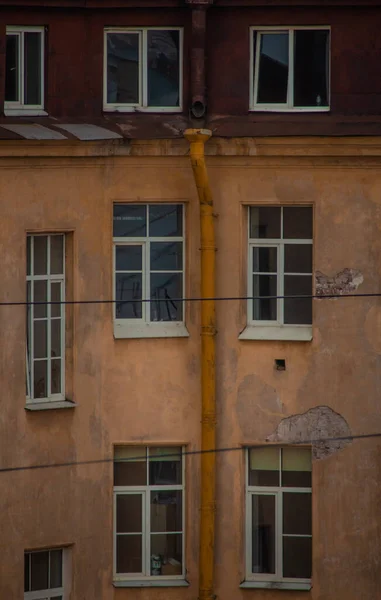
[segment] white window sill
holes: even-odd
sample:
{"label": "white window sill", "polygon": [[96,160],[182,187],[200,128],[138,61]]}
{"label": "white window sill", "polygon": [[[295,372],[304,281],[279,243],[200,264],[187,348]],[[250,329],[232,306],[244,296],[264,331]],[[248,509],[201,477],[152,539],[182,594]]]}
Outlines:
{"label": "white window sill", "polygon": [[48,116],[48,113],[42,109],[12,108],[4,108],[4,115],[7,116],[25,116],[23,117],[32,116]]}
{"label": "white window sill", "polygon": [[312,113],[321,112],[330,112],[331,108],[326,106],[324,107],[293,107],[271,106],[268,105],[264,106],[257,105],[257,106],[249,108],[250,112],[274,112],[278,113],[282,112],[287,113],[303,113],[308,112]]}
{"label": "white window sill", "polygon": [[114,339],[123,339],[127,338],[131,339],[148,338],[185,337],[189,337],[189,333],[184,323],[176,322],[163,322],[141,323],[138,324],[133,322],[129,323],[127,322],[121,324],[117,322],[114,323]]}
{"label": "white window sill", "polygon": [[240,334],[238,339],[243,340],[266,340],[289,341],[312,341],[312,326],[268,326],[254,325],[250,324]]}
{"label": "white window sill", "polygon": [[114,580],[113,586],[117,588],[142,587],[188,587],[190,583],[183,579],[153,579],[151,580],[147,578],[146,580]]}
{"label": "white window sill", "polygon": [[66,400],[55,401],[49,400],[38,402],[26,402],[25,409],[29,411],[35,411],[61,409],[75,408],[77,405],[76,403]]}
{"label": "white window sill", "polygon": [[310,591],[312,588],[311,582],[296,582],[267,581],[244,581],[239,587],[243,589],[277,589],[282,590],[305,591]]}

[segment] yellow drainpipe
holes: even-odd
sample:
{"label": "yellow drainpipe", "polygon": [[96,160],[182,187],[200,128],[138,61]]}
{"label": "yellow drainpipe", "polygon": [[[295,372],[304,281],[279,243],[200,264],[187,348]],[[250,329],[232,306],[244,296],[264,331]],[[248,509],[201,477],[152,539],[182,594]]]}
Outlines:
{"label": "yellow drainpipe", "polygon": [[204,152],[204,144],[212,136],[211,131],[204,129],[187,129],[184,134],[185,138],[190,142],[190,157],[200,205],[201,265],[201,361],[202,408],[201,429],[202,446],[201,461],[201,502],[200,525],[199,586],[199,600],[214,600],[214,548],[215,526],[215,441],[216,419],[215,392],[215,300],[215,246],[213,201],[206,168]]}

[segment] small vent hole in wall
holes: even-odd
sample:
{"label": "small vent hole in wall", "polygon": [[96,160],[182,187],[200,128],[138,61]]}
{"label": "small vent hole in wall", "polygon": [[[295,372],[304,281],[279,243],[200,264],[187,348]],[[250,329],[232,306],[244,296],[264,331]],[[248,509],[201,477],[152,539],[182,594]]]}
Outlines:
{"label": "small vent hole in wall", "polygon": [[286,369],[286,363],[285,359],[275,359],[275,369],[279,371],[285,371]]}

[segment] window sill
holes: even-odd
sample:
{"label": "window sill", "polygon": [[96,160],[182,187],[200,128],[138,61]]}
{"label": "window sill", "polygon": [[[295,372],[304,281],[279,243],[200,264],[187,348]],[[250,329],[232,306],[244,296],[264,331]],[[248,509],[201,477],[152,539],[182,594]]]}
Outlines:
{"label": "window sill", "polygon": [[257,106],[253,107],[250,107],[249,112],[262,112],[285,113],[326,113],[331,111],[330,107],[287,107],[273,106],[275,107],[269,106]]}
{"label": "window sill", "polygon": [[158,323],[149,323],[139,324],[133,323],[129,324],[125,323],[122,324],[114,323],[114,339],[123,339],[127,338],[131,339],[148,338],[184,337],[189,337],[189,333],[184,323],[164,322]]}
{"label": "window sill", "polygon": [[6,117],[11,116],[48,116],[48,113],[42,109],[38,109],[8,108],[4,108],[4,114]]}
{"label": "window sill", "polygon": [[113,580],[113,586],[117,588],[142,587],[188,587],[190,583],[183,579],[168,579],[152,580],[147,579],[147,580]]}
{"label": "window sill", "polygon": [[243,589],[277,589],[282,590],[305,591],[309,591],[313,588],[310,582],[296,582],[264,581],[244,581],[239,587]]}
{"label": "window sill", "polygon": [[46,400],[48,401],[36,402],[26,402],[25,409],[29,411],[35,411],[61,409],[67,409],[74,408],[78,405],[72,401],[66,400],[56,401],[52,401]]}
{"label": "window sill", "polygon": [[248,325],[237,338],[241,340],[264,340],[287,341],[312,341],[312,326],[266,326]]}
{"label": "window sill", "polygon": [[103,106],[103,112],[110,113],[179,113],[183,112],[182,107],[154,107],[132,106],[124,106],[117,105],[113,106]]}

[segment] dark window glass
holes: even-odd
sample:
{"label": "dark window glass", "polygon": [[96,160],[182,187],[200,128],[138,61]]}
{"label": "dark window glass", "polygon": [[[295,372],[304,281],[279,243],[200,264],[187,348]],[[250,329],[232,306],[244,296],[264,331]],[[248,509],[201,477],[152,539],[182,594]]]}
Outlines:
{"label": "dark window glass", "polygon": [[146,237],[146,205],[141,205],[115,204],[113,211],[113,237]]}
{"label": "dark window glass", "polygon": [[142,271],[142,245],[116,245],[116,252],[115,261],[116,271]]}
{"label": "dark window glass", "polygon": [[142,276],[140,273],[126,274],[116,273],[116,318],[138,319],[142,318]]}
{"label": "dark window glass", "polygon": [[124,494],[126,495],[119,494],[116,499],[116,533],[142,533],[142,494]]}
{"label": "dark window glass", "polygon": [[59,360],[52,360],[51,363],[51,392],[52,394],[56,394],[61,393],[62,389],[61,386],[61,361]]}
{"label": "dark window glass", "polygon": [[304,448],[290,448],[292,447],[282,449],[282,486],[287,487],[311,487],[312,483],[312,479],[311,450]]}
{"label": "dark window glass", "polygon": [[42,103],[41,92],[41,34],[36,32],[25,32],[24,37],[24,103],[27,105],[38,105]]}
{"label": "dark window glass", "polygon": [[180,105],[179,90],[179,74],[180,38],[179,31],[152,30],[148,30],[147,35],[147,62],[148,72],[147,76],[148,84],[148,105],[155,107],[176,107]]}
{"label": "dark window glass", "polygon": [[266,247],[254,247],[253,250],[253,272],[258,273],[277,273],[277,248],[273,247],[268,248]]}
{"label": "dark window glass", "polygon": [[50,578],[49,587],[50,589],[60,587],[62,586],[62,550],[51,550],[50,553]]}
{"label": "dark window glass", "polygon": [[311,497],[311,493],[295,493],[283,492],[283,534],[300,535],[311,535],[312,531]]}
{"label": "dark window glass", "polygon": [[312,244],[300,245],[302,244],[286,244],[284,249],[285,255],[285,262],[284,269],[285,273],[311,273],[312,269]]}
{"label": "dark window glass", "polygon": [[20,101],[19,94],[19,37],[15,35],[10,34],[6,36],[6,54],[5,77],[5,102],[15,102]]}
{"label": "dark window glass", "polygon": [[311,577],[312,567],[312,538],[308,537],[291,537],[283,536],[283,576],[286,578],[304,578],[308,579]]}
{"label": "dark window glass", "polygon": [[118,535],[116,542],[116,573],[142,573],[142,535]]}
{"label": "dark window glass", "polygon": [[167,576],[182,575],[182,534],[153,534],[151,537],[151,575],[156,576]]}
{"label": "dark window glass", "polygon": [[43,589],[48,589],[49,581],[49,551],[44,551],[40,552],[31,552],[31,591],[35,591]]}
{"label": "dark window glass", "polygon": [[279,486],[280,482],[279,473],[279,448],[258,448],[256,449],[251,449],[249,453],[249,485],[254,486]]}
{"label": "dark window glass", "polygon": [[286,239],[312,239],[312,207],[283,207],[283,237]]}
{"label": "dark window glass", "polygon": [[251,207],[250,212],[250,238],[280,239],[281,235],[281,207]]}
{"label": "dark window glass", "polygon": [[275,495],[252,495],[252,573],[264,573],[275,574]]}
{"label": "dark window glass", "polygon": [[39,235],[33,237],[34,255],[34,275],[42,275],[47,274],[47,244],[48,236],[37,236]]}
{"label": "dark window glass", "polygon": [[24,557],[24,590],[25,592],[30,591],[30,554],[25,552]]}
{"label": "dark window glass", "polygon": [[264,33],[260,34],[260,47],[259,66],[257,102],[265,104],[284,104],[287,102],[288,82],[289,60],[289,35],[287,31],[283,33]]}
{"label": "dark window glass", "polygon": [[150,455],[149,466],[149,485],[163,485],[182,484],[182,470],[181,449],[177,447],[168,447],[166,448],[151,448],[149,451]]}
{"label": "dark window glass", "polygon": [[[277,275],[253,275],[253,297],[257,299],[253,299],[253,320],[277,320],[277,302],[276,298],[277,294]],[[272,298],[259,298],[257,297],[272,296]]]}
{"label": "dark window glass", "polygon": [[47,317],[47,304],[43,304],[47,302],[47,281],[41,280],[35,280],[33,283],[33,301],[39,304],[34,304],[34,317],[35,319]]}
{"label": "dark window glass", "polygon": [[50,238],[50,274],[62,274],[64,271],[63,259],[64,255],[64,236],[60,235],[51,235]]}
{"label": "dark window glass", "polygon": [[[312,323],[312,299],[310,298],[292,298],[284,300],[284,324],[302,324],[307,325]],[[284,292],[285,296],[307,296],[312,294],[312,277],[308,276],[303,276],[285,275],[284,280]]]}
{"label": "dark window glass", "polygon": [[169,491],[151,491],[151,532],[171,532],[182,531],[182,491]]}
{"label": "dark window glass", "polygon": [[151,271],[163,271],[182,270],[183,265],[182,248],[182,242],[151,242],[150,247],[151,256],[150,261]]}
{"label": "dark window glass", "polygon": [[117,447],[115,452],[114,469],[114,486],[132,486],[147,485],[147,468],[146,449],[141,447],[135,447]]}
{"label": "dark window glass", "polygon": [[34,362],[34,384],[33,397],[37,399],[38,398],[47,398],[47,360],[39,360]]}
{"label": "dark window glass", "polygon": [[328,106],[329,102],[328,79],[329,81],[329,32],[321,30],[296,30],[294,33],[294,106],[301,107],[309,107]]}
{"label": "dark window glass", "polygon": [[151,300],[150,305],[151,317],[151,321],[181,321],[183,313],[183,303],[180,299],[183,297],[182,273],[151,273],[150,279],[151,285]]}
{"label": "dark window glass", "polygon": [[109,33],[107,36],[107,102],[113,104],[139,104],[139,82],[140,78],[139,69],[139,53],[140,37],[138,33]]}
{"label": "dark window glass", "polygon": [[161,204],[149,205],[149,237],[169,237],[182,236],[183,229],[182,224],[182,205],[175,205],[171,204],[165,205]]}

